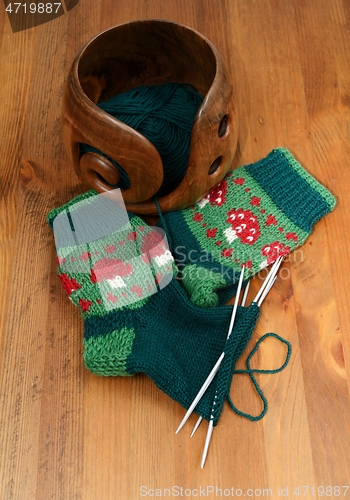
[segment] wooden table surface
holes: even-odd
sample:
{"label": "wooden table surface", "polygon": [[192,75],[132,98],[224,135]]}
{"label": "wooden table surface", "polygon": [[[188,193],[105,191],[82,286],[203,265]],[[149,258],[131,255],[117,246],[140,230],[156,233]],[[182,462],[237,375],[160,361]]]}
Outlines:
{"label": "wooden table surface", "polygon": [[[0,361],[0,500],[98,500],[160,497],[215,498],[241,496],[253,498],[350,498],[350,376],[350,325],[348,297],[350,288],[350,1],[344,0],[165,0],[97,1],[81,0],[75,8],[51,22],[13,34],[2,2],[0,8],[1,77],[0,250]],[[238,416],[226,405],[214,434],[204,470],[199,467],[206,431],[204,424],[190,441],[189,432],[197,418],[193,415],[183,431],[174,433],[185,411],[144,376],[108,379],[91,375],[83,366],[82,351],[83,324],[78,311],[66,297],[56,274],[53,236],[45,220],[46,213],[84,190],[68,163],[60,131],[62,95],[68,71],[76,52],[91,36],[112,25],[140,18],[163,18],[187,24],[207,36],[219,50],[232,76],[238,109],[240,164],[256,161],[278,146],[288,147],[305,168],[330,189],[339,201],[334,212],[320,221],[304,246],[284,264],[282,275],[264,305],[251,347],[267,331],[277,332],[292,343],[293,353],[287,369],[277,375],[260,375],[259,380],[270,405],[265,419],[255,423]],[[258,414],[261,405],[248,379],[242,376],[234,379],[231,392],[239,408]],[[270,340],[260,348],[255,367],[277,366],[283,355],[283,346]]]}

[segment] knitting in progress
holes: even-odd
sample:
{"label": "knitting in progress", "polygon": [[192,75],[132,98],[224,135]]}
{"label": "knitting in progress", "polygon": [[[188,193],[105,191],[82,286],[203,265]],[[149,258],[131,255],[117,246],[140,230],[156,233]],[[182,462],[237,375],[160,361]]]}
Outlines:
{"label": "knitting in progress", "polygon": [[279,255],[286,255],[304,243],[315,223],[334,208],[336,201],[332,194],[301,167],[288,150],[281,148],[274,150],[265,158],[253,164],[241,167],[231,172],[202,200],[194,206],[184,210],[166,213],[159,225],[166,229],[172,242],[172,250],[177,266],[182,272],[182,283],[194,304],[204,307],[211,307],[224,303],[234,295],[239,273],[242,265],[246,266],[246,280],[262,269],[274,262]]}
{"label": "knitting in progress", "polygon": [[[184,290],[173,276],[173,259],[156,231],[148,226],[138,217],[130,214],[130,225],[122,226],[111,234],[92,240],[96,225],[79,213],[86,215],[90,204],[95,203],[96,193],[90,192],[49,213],[48,219],[55,232],[56,243],[58,247],[58,272],[60,280],[73,303],[80,308],[84,321],[84,365],[94,374],[105,376],[124,376],[142,372],[152,378],[158,387],[187,409],[199,388],[222,352],[227,350],[227,356],[218,373],[217,384],[212,385],[196,408],[197,413],[209,421],[215,390],[219,391],[214,423],[218,421],[224,401],[227,397],[235,363],[249,341],[259,315],[259,308],[254,304],[248,308],[239,308],[237,322],[228,344],[226,338],[232,307],[226,306],[208,309],[198,308],[190,302]],[[170,273],[172,278],[165,288],[159,287],[164,276]],[[80,221],[84,226],[83,230],[76,224]],[[104,211],[106,217],[115,215]],[[82,243],[89,236],[92,241]],[[154,294],[156,283],[160,289]]]}
{"label": "knitting in progress", "polygon": [[[47,215],[49,223],[54,230],[58,257],[58,274],[69,297],[81,310],[84,321],[84,365],[93,373],[104,376],[132,375],[139,372],[147,374],[159,388],[187,409],[221,354],[226,354],[214,379],[194,411],[216,426],[226,399],[239,414],[247,416],[235,408],[229,397],[232,376],[237,372],[235,366],[252,336],[261,309],[254,302],[248,307],[239,307],[231,337],[227,340],[232,306],[202,307],[216,304],[234,292],[237,276],[243,262],[248,269],[246,279],[303,243],[317,221],[335,206],[335,198],[299,165],[288,151],[278,148],[260,162],[233,171],[202,201],[187,210],[169,213],[162,217],[162,224],[174,244],[172,249],[182,272],[182,280],[177,280],[178,274],[172,254],[160,234],[132,213],[116,227],[114,215],[104,208],[101,214],[106,232],[98,234],[92,217],[96,193],[92,190]],[[199,253],[211,259],[200,259],[195,264],[189,259],[179,260],[179,246],[184,254]],[[248,364],[245,372],[250,376],[264,404],[263,412],[255,420],[266,413],[266,402],[254,378],[253,371]],[[192,271],[205,270],[203,281]],[[210,300],[198,300],[204,292],[209,294]],[[286,362],[281,369],[266,371],[273,374],[285,367],[290,355],[289,350]]]}

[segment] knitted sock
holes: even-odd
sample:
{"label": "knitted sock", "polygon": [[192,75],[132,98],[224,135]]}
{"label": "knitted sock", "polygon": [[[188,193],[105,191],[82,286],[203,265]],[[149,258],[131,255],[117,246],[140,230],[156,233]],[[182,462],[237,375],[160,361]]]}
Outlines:
{"label": "knitted sock", "polygon": [[274,150],[265,158],[253,164],[241,167],[231,172],[202,200],[194,206],[184,210],[166,213],[159,224],[168,232],[173,245],[172,251],[179,269],[182,270],[182,283],[194,304],[204,307],[215,306],[228,300],[234,293],[242,263],[246,266],[245,280],[276,260],[279,255],[285,255],[303,244],[310,233],[315,223],[334,208],[336,200],[331,193],[302,168],[289,151],[279,148]]}
{"label": "knitted sock", "polygon": [[113,207],[103,206],[99,213],[104,223],[99,226],[96,221],[95,192],[90,192],[77,198],[63,207],[52,211],[47,218],[54,230],[58,257],[58,273],[64,287],[70,298],[81,310],[84,321],[84,365],[94,374],[105,376],[132,375],[139,372],[145,373],[167,394],[187,409],[222,352],[226,354],[216,377],[194,410],[207,420],[211,418],[214,398],[216,393],[214,423],[218,421],[224,401],[228,395],[235,364],[250,338],[259,314],[259,308],[254,304],[248,308],[238,308],[235,326],[228,342],[226,341],[232,310],[231,305],[208,309],[198,308],[189,301],[188,296],[173,276],[174,269],[172,256],[158,232],[147,226],[139,217],[131,215],[116,226]]}

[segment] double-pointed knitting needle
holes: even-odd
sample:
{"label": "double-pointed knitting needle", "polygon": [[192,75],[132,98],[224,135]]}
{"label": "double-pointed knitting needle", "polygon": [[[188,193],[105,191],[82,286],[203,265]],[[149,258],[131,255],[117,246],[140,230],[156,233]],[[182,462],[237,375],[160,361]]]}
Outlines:
{"label": "double-pointed knitting needle", "polygon": [[192,438],[202,421],[203,419],[202,415],[201,417],[200,415],[190,435],[190,438]]}
{"label": "double-pointed knitting needle", "polygon": [[208,387],[215,376],[224,357],[224,351],[220,356],[210,373],[191,404],[186,413],[175,433],[176,434],[178,433],[187,421],[189,417],[192,413],[197,404],[202,397]]}
{"label": "double-pointed knitting needle", "polygon": [[[201,468],[203,468],[205,464],[206,459],[213,431],[214,419],[213,413],[211,414],[204,446],[201,463]],[[240,293],[243,279],[244,271],[245,266],[243,265],[237,289],[233,312],[232,315],[229,330],[226,341],[228,341],[232,331],[235,319],[238,303]],[[214,400],[213,402],[212,413],[216,402],[217,396],[217,392],[215,392]],[[243,298],[245,301],[244,297]]]}
{"label": "double-pointed knitting needle", "polygon": [[[283,257],[279,257],[274,264],[271,269],[268,275],[260,289],[258,294],[254,301],[257,302],[259,307],[272,287],[276,279],[276,275],[282,261]],[[202,457],[201,464],[201,468],[203,468],[205,463],[213,430],[213,416],[212,414],[210,419],[203,452]],[[216,394],[215,396],[213,406],[215,405]],[[243,297],[244,302],[246,297]]]}
{"label": "double-pointed knitting needle", "polygon": [[[258,306],[259,307],[260,307],[263,301],[271,289],[275,282],[277,278],[277,276],[274,276],[270,283],[266,286],[264,291],[261,296],[257,304]],[[277,270],[276,271],[277,273]]]}
{"label": "double-pointed knitting needle", "polygon": [[244,307],[246,302],[247,297],[250,285],[250,281],[248,281],[247,285],[246,285],[242,300],[241,305],[241,307]]}
{"label": "double-pointed knitting needle", "polygon": [[[247,285],[246,285],[242,300],[241,305],[241,307],[244,307],[246,302],[247,297],[250,285],[250,281],[248,281]],[[190,436],[190,438],[192,438],[202,421],[203,419],[202,415],[201,417],[200,415],[194,427]]]}
{"label": "double-pointed knitting needle", "polygon": [[[273,281],[276,275],[282,261],[283,257],[279,256],[272,266],[268,274],[253,301],[253,302],[258,303],[258,302],[260,298],[263,294],[266,289],[270,290],[271,286],[271,284]],[[264,297],[265,299],[266,295],[266,293]]]}
{"label": "double-pointed knitting needle", "polygon": [[[176,435],[186,422],[204,393],[206,391],[217,372],[224,357],[225,353],[223,351],[222,353],[202,386],[188,409],[176,432]],[[237,288],[235,300],[231,316],[231,319],[227,336],[226,341],[228,340],[231,334],[233,327],[237,310],[238,302],[243,280],[245,266],[242,266],[242,268]]]}
{"label": "double-pointed knitting needle", "polygon": [[212,436],[213,428],[213,420],[212,418],[209,422],[208,427],[204,448],[202,456],[201,464],[201,468],[203,468],[205,463],[209,447],[210,441]]}
{"label": "double-pointed knitting needle", "polygon": [[[274,263],[270,270],[253,302],[256,302],[260,308],[263,301],[266,297],[273,285],[276,280],[276,275],[283,259],[283,257],[279,257]],[[202,395],[208,386],[215,375],[219,367],[219,360],[210,374],[206,382],[208,381],[208,385],[205,385],[205,389],[201,395]],[[242,307],[244,307],[246,302],[250,284],[249,280],[245,289],[241,304]],[[192,438],[201,423],[203,418],[200,416],[197,421],[190,436]],[[220,362],[221,363],[223,357],[222,355]],[[200,398],[196,401],[197,403]],[[180,430],[180,426],[178,430]]]}

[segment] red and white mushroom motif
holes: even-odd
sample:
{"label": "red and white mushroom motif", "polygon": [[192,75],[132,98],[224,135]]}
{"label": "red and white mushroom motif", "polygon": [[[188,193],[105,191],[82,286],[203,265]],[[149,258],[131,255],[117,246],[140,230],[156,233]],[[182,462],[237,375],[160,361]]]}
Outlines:
{"label": "red and white mushroom motif", "polygon": [[224,233],[229,243],[231,243],[234,239],[239,238],[242,243],[251,245],[255,243],[258,239],[260,235],[260,227],[257,218],[251,211],[240,208],[239,210],[232,209],[227,213],[228,217],[226,221],[232,226],[225,230]]}
{"label": "red and white mushroom motif", "polygon": [[125,283],[122,277],[133,273],[133,268],[131,264],[127,262],[123,262],[121,259],[111,258],[103,258],[96,262],[93,267],[91,271],[90,279],[92,283],[100,283],[105,280],[114,288],[119,288],[125,286]]}
{"label": "red and white mushroom motif", "polygon": [[64,288],[67,294],[70,295],[75,291],[81,288],[81,286],[74,278],[70,278],[67,274],[63,273],[62,273],[58,275],[58,276],[61,281]]}
{"label": "red and white mushroom motif", "polygon": [[141,249],[143,261],[148,264],[150,263],[151,259],[154,259],[159,266],[163,265],[170,261],[172,262],[174,260],[172,255],[164,239],[164,235],[157,229],[152,229],[152,231],[146,234],[143,240]]}
{"label": "red and white mushroom motif", "polygon": [[142,258],[146,263],[149,263],[152,257],[159,256],[163,255],[166,249],[163,244],[163,236],[160,231],[153,229],[143,237],[141,248]]}
{"label": "red and white mushroom motif", "polygon": [[224,179],[216,185],[198,204],[201,208],[205,206],[208,202],[213,206],[220,206],[224,204],[226,200],[227,188],[227,181]]}
{"label": "red and white mushroom motif", "polygon": [[263,268],[268,266],[274,262],[276,261],[279,256],[284,256],[290,253],[290,247],[286,246],[282,243],[276,241],[272,243],[265,245],[264,246],[261,250],[262,255],[266,256],[266,260],[263,261],[260,267]]}

